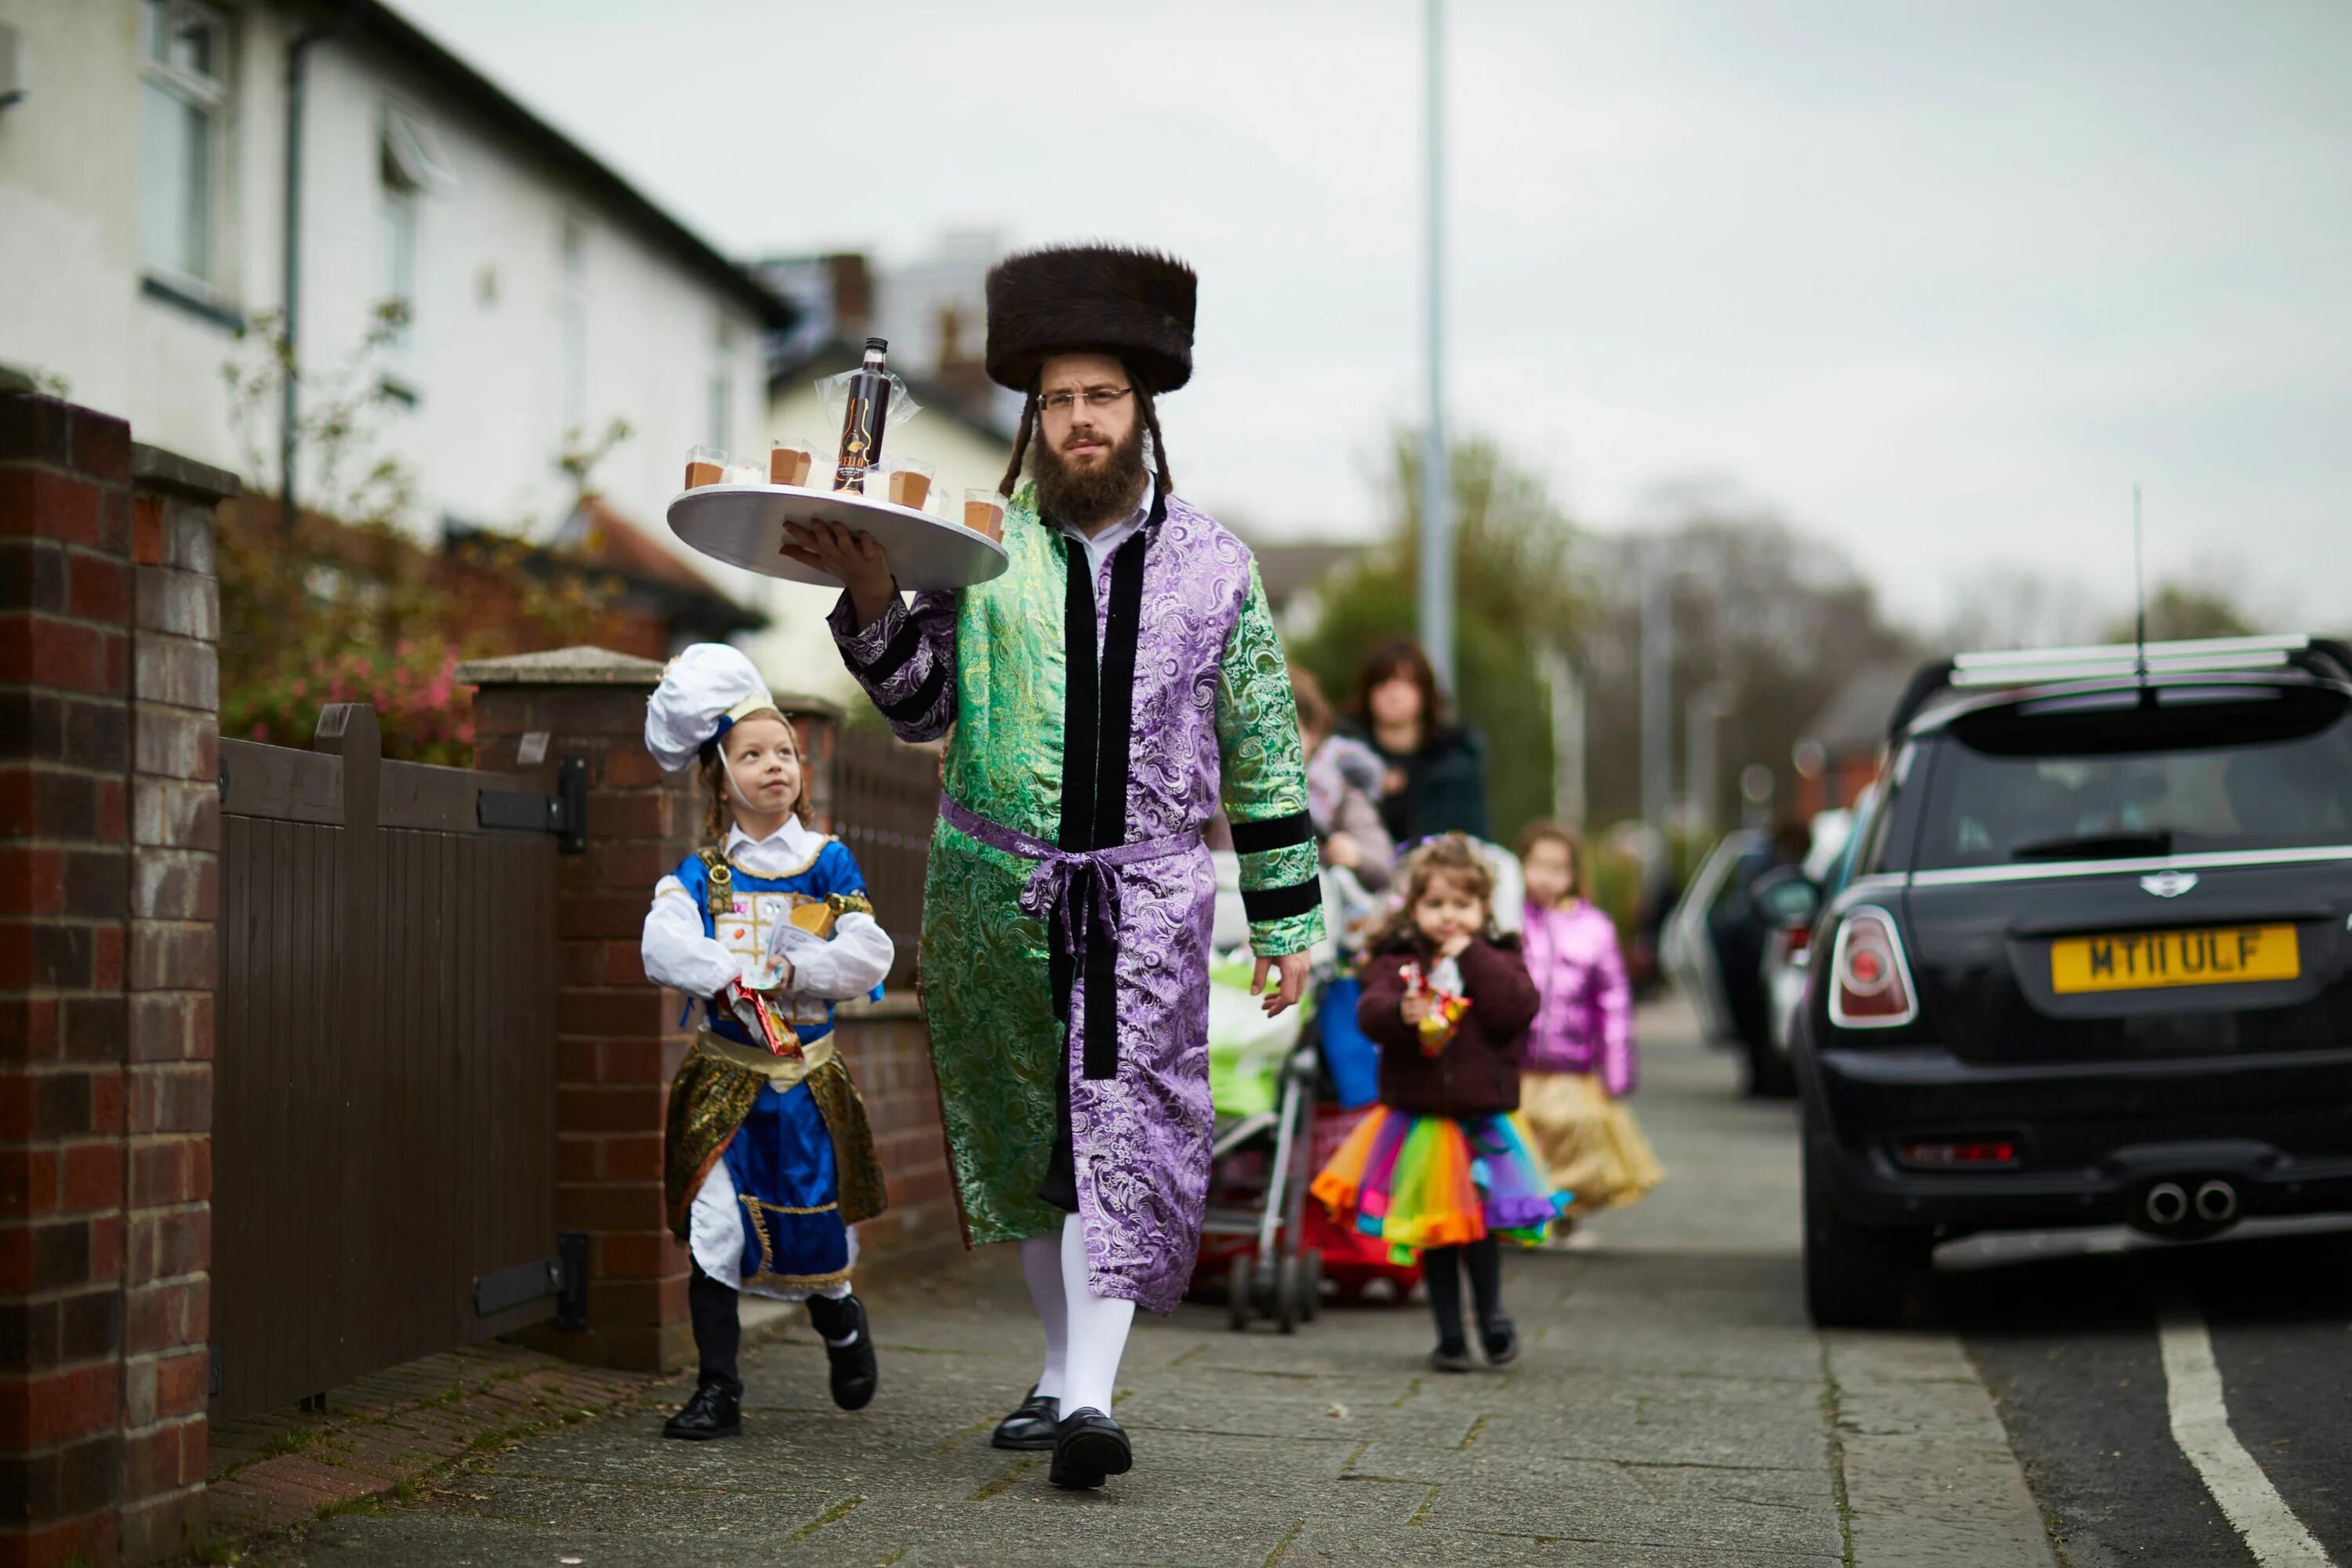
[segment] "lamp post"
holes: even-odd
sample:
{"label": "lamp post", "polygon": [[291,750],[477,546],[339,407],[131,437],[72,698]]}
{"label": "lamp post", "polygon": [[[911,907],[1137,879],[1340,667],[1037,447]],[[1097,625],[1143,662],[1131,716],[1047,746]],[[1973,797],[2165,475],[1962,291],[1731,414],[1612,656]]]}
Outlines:
{"label": "lamp post", "polygon": [[1424,331],[1425,413],[1420,475],[1421,483],[1418,612],[1420,637],[1442,689],[1451,697],[1457,693],[1454,622],[1454,570],[1449,486],[1449,464],[1444,421],[1442,302],[1443,261],[1442,140],[1442,0],[1424,0],[1425,123],[1424,170]]}
{"label": "lamp post", "polygon": [[1666,828],[1672,786],[1671,684],[1674,651],[1672,616],[1672,568],[1666,560],[1667,543],[1662,537],[1643,540],[1638,547],[1642,604],[1639,626],[1640,763],[1642,816],[1652,827],[1662,832]]}

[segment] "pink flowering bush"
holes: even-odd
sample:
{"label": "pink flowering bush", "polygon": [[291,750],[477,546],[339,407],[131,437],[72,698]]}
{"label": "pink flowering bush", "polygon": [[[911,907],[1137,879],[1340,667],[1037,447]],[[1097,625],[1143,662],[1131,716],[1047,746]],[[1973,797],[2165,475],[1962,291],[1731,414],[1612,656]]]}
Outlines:
{"label": "pink flowering bush", "polygon": [[306,746],[314,732],[320,710],[329,703],[365,700],[376,707],[384,755],[455,766],[471,763],[475,733],[470,689],[456,680],[458,652],[437,637],[399,640],[390,648],[359,648],[289,661],[278,671],[224,693],[221,723],[224,735],[284,745]]}

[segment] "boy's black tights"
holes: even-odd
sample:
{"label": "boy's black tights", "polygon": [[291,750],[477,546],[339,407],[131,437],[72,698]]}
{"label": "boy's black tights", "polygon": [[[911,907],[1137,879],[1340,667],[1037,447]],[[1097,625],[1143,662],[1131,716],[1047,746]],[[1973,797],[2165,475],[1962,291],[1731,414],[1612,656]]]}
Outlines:
{"label": "boy's black tights", "polygon": [[[706,1273],[698,1262],[692,1265],[688,1291],[690,1321],[698,1354],[700,1382],[718,1384],[729,1394],[740,1397],[742,1386],[738,1373],[740,1331],[738,1292]],[[828,1341],[841,1339],[856,1330],[855,1309],[844,1300],[812,1295],[805,1303],[812,1323]]]}
{"label": "boy's black tights", "polygon": [[1423,1251],[1424,1286],[1442,1344],[1459,1345],[1465,1343],[1461,1296],[1461,1276],[1467,1270],[1475,1310],[1482,1326],[1501,1318],[1499,1243],[1491,1236],[1465,1246],[1429,1248]]}
{"label": "boy's black tights", "polygon": [[688,1290],[689,1317],[699,1359],[699,1380],[705,1385],[715,1384],[730,1395],[740,1397],[742,1386],[737,1373],[740,1334],[739,1292],[707,1274],[698,1262],[692,1265]]}

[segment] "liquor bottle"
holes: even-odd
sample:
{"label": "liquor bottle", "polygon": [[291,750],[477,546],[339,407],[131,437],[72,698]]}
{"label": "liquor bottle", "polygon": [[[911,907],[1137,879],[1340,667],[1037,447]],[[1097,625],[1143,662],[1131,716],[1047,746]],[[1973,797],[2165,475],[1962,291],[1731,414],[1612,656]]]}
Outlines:
{"label": "liquor bottle", "polygon": [[865,340],[863,363],[847,378],[845,417],[836,468],[835,491],[865,492],[866,476],[879,461],[891,393],[891,380],[885,367],[887,341],[875,336]]}

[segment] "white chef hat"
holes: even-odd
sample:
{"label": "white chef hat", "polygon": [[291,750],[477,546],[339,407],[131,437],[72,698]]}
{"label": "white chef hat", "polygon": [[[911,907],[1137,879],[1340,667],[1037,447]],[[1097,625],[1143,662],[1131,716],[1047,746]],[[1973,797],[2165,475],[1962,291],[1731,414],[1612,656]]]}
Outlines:
{"label": "white chef hat", "polygon": [[776,710],[776,703],[755,668],[740,651],[724,644],[706,643],[690,646],[671,660],[648,703],[645,734],[646,746],[665,771],[677,771],[692,763],[702,747],[723,735],[737,721],[762,710]]}

